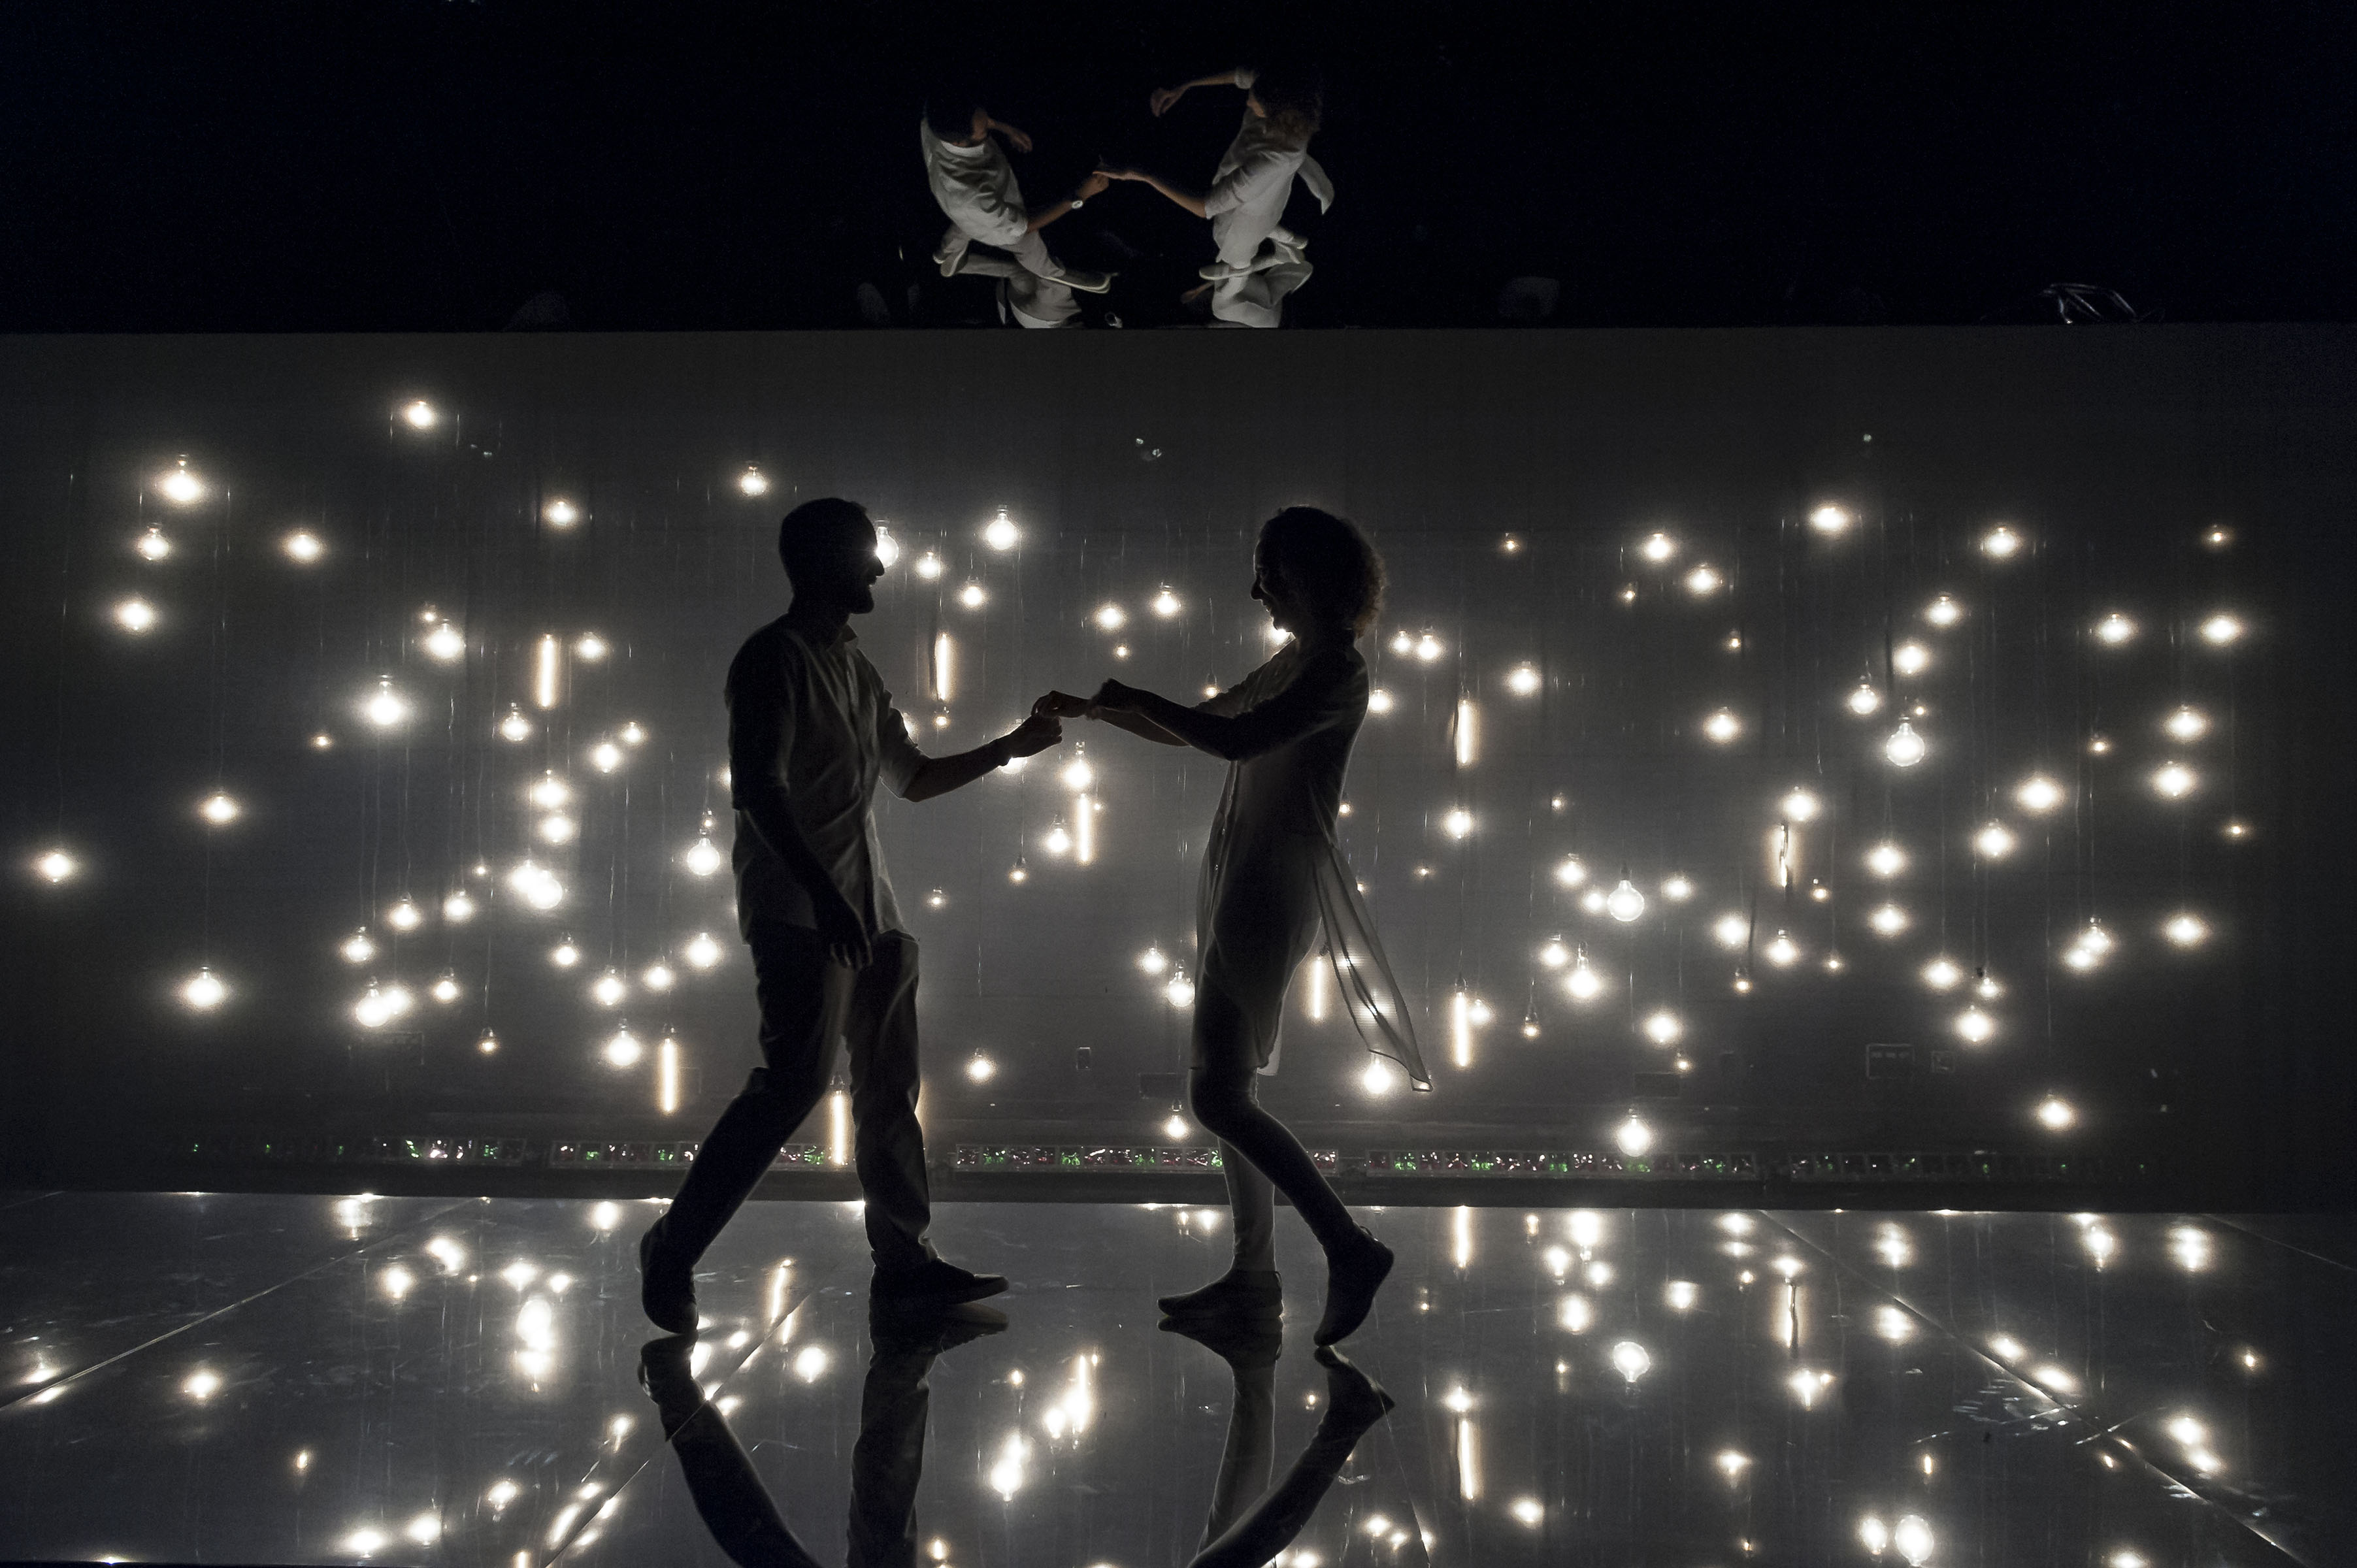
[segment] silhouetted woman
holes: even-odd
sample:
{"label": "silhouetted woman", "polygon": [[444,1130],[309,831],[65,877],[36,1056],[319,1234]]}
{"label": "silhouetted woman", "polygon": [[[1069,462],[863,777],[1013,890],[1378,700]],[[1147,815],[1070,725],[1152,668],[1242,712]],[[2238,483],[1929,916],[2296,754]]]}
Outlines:
{"label": "silhouetted woman", "polygon": [[1199,1290],[1160,1303],[1173,1316],[1278,1310],[1282,1296],[1273,1258],[1273,1186],[1283,1190],[1325,1249],[1329,1268],[1326,1308],[1315,1341],[1331,1345],[1360,1326],[1392,1263],[1392,1252],[1353,1220],[1294,1134],[1256,1103],[1255,1075],[1272,1065],[1288,981],[1322,936],[1349,1013],[1371,1048],[1399,1061],[1417,1089],[1430,1088],[1410,1021],[1335,838],[1349,755],[1367,709],[1369,673],[1355,643],[1380,610],[1384,572],[1377,552],[1352,523],[1310,507],[1280,511],[1261,529],[1251,592],[1289,639],[1275,656],[1236,685],[1190,708],[1109,679],[1090,701],[1051,692],[1039,710],[1095,717],[1161,744],[1191,746],[1232,762],[1204,854],[1198,908],[1199,972],[1194,1007],[1189,1094],[1196,1119],[1219,1137],[1234,1215],[1235,1261],[1228,1274]]}
{"label": "silhouetted woman", "polygon": [[1105,169],[1108,177],[1146,183],[1175,203],[1211,222],[1218,260],[1200,271],[1212,293],[1211,309],[1216,318],[1240,327],[1274,328],[1280,324],[1284,298],[1308,280],[1313,270],[1305,256],[1306,242],[1280,221],[1297,176],[1309,188],[1323,210],[1333,203],[1333,186],[1308,148],[1323,118],[1323,79],[1313,65],[1281,62],[1257,70],[1246,67],[1155,91],[1149,106],[1158,117],[1191,88],[1232,85],[1246,91],[1245,111],[1237,134],[1218,166],[1210,189],[1199,195],[1139,169]]}

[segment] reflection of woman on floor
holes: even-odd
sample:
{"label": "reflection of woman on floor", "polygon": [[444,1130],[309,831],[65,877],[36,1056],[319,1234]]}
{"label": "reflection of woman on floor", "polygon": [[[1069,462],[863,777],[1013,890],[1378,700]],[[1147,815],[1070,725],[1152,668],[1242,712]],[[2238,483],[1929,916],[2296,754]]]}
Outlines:
{"label": "reflection of woman on floor", "polygon": [[1307,145],[1320,125],[1323,107],[1322,80],[1314,67],[1286,64],[1254,70],[1243,68],[1155,91],[1149,105],[1158,117],[1191,88],[1234,85],[1248,92],[1242,126],[1218,166],[1211,188],[1199,195],[1137,169],[1107,169],[1109,177],[1145,182],[1184,209],[1210,220],[1219,259],[1200,273],[1210,282],[1182,296],[1190,302],[1209,287],[1214,317],[1234,325],[1260,328],[1278,327],[1285,297],[1308,280],[1313,270],[1305,257],[1306,242],[1280,222],[1297,175],[1326,209],[1333,200],[1333,187]]}
{"label": "reflection of woman on floor", "polygon": [[1274,1488],[1268,1487],[1274,1466],[1274,1369],[1282,1340],[1275,1320],[1231,1317],[1164,1322],[1164,1327],[1194,1338],[1227,1361],[1233,1383],[1230,1423],[1200,1546],[1188,1568],[1262,1568],[1295,1541],[1308,1522],[1362,1435],[1394,1407],[1392,1398],[1336,1349],[1321,1347],[1315,1354],[1328,1372],[1327,1399],[1318,1424],[1298,1458]]}
{"label": "reflection of woman on floor", "polygon": [[1310,507],[1289,507],[1262,527],[1251,594],[1266,606],[1286,646],[1238,684],[1191,708],[1109,679],[1091,700],[1050,692],[1037,710],[1098,718],[1159,744],[1191,746],[1232,762],[1206,848],[1197,914],[1200,969],[1193,1013],[1190,1103],[1198,1121],[1219,1138],[1235,1221],[1235,1264],[1220,1281],[1160,1304],[1173,1315],[1279,1309],[1281,1294],[1273,1257],[1274,1187],[1282,1188],[1326,1251],[1327,1304],[1315,1339],[1330,1345],[1359,1327],[1393,1262],[1391,1251],[1354,1221],[1294,1134],[1256,1103],[1255,1074],[1273,1068],[1285,995],[1295,970],[1322,937],[1351,1017],[1373,1049],[1398,1059],[1418,1088],[1430,1087],[1410,1022],[1335,839],[1343,780],[1369,695],[1367,664],[1354,644],[1379,611],[1384,576],[1379,554],[1352,523]]}

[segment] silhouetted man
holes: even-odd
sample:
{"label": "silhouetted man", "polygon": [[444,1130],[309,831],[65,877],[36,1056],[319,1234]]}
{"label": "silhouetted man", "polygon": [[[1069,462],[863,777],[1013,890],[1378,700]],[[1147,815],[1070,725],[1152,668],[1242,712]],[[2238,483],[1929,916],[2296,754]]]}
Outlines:
{"label": "silhouetted man", "polygon": [[931,1211],[918,1104],[917,943],[902,928],[873,822],[872,800],[879,778],[912,802],[939,796],[1060,740],[1060,725],[1035,716],[1007,735],[954,757],[925,757],[846,623],[875,607],[871,585],[882,575],[874,525],[858,504],[832,497],[800,505],[780,524],[779,552],[794,592],[788,614],[753,633],[733,660],[726,684],[738,914],[756,967],[763,1060],[705,1141],[670,1210],[641,1238],[642,1303],[651,1320],[674,1334],[697,1326],[693,1266],[827,1090],[839,1036],[847,1038],[855,1152],[878,1299],[954,1304],[1004,1290],[1003,1277],[974,1274],[939,1259],[926,1238]]}

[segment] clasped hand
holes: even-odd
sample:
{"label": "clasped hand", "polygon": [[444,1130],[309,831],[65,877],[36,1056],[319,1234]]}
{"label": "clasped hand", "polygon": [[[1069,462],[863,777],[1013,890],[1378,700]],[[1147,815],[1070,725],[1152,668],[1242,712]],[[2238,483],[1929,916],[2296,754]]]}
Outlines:
{"label": "clasped hand", "polygon": [[1127,712],[1135,710],[1137,691],[1109,678],[1092,697],[1084,698],[1057,691],[1050,691],[1037,701],[1032,711],[1035,716],[1100,718],[1107,712]]}

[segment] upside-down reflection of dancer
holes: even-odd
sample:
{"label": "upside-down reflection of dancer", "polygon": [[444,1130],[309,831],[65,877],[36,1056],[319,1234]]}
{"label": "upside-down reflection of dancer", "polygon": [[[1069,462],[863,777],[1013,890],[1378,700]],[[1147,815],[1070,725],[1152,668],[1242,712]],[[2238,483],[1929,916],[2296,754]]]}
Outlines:
{"label": "upside-down reflection of dancer", "polygon": [[1033,211],[1027,208],[1013,169],[994,134],[1028,152],[1033,144],[1028,133],[993,118],[969,92],[945,85],[931,91],[920,126],[920,147],[931,191],[950,224],[934,253],[942,276],[965,273],[1000,279],[1002,306],[1025,328],[1059,328],[1077,319],[1073,290],[1102,294],[1109,289],[1112,274],[1063,266],[1046,244],[1042,231],[1106,188],[1107,175],[1092,173],[1070,197]]}
{"label": "upside-down reflection of dancer", "polygon": [[1289,507],[1262,527],[1251,591],[1289,639],[1277,654],[1235,686],[1191,708],[1109,679],[1091,700],[1050,692],[1038,712],[1093,716],[1160,744],[1191,746],[1232,762],[1206,848],[1198,904],[1199,974],[1193,1014],[1189,1101],[1198,1121],[1219,1137],[1234,1217],[1234,1266],[1213,1283],[1160,1303],[1173,1316],[1278,1310],[1282,1298],[1273,1251],[1274,1187],[1282,1188],[1326,1251],[1328,1298],[1315,1340],[1331,1345],[1360,1326],[1392,1264],[1392,1252],[1353,1219],[1294,1134],[1257,1103],[1255,1075],[1273,1066],[1286,987],[1321,932],[1349,1012],[1372,1048],[1398,1059],[1418,1089],[1430,1088],[1411,1023],[1335,839],[1344,774],[1368,702],[1368,668],[1355,644],[1381,607],[1382,559],[1354,524],[1311,507]]}
{"label": "upside-down reflection of dancer", "polygon": [[1212,316],[1235,326],[1274,328],[1280,324],[1284,299],[1312,275],[1304,240],[1280,222],[1297,175],[1309,188],[1323,210],[1332,206],[1334,187],[1307,146],[1322,122],[1323,83],[1314,66],[1280,64],[1258,70],[1242,68],[1155,91],[1149,106],[1158,117],[1191,88],[1235,85],[1248,93],[1242,125],[1218,166],[1211,188],[1199,196],[1139,169],[1107,169],[1110,177],[1145,182],[1179,206],[1211,221],[1218,260],[1200,271],[1208,283],[1185,295],[1190,301],[1209,287]]}

